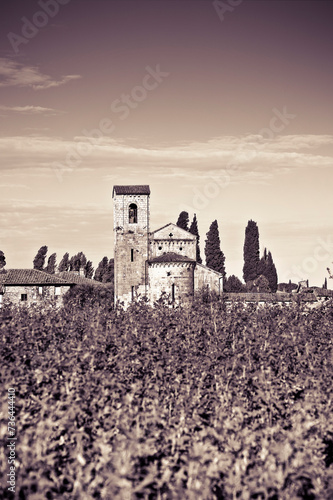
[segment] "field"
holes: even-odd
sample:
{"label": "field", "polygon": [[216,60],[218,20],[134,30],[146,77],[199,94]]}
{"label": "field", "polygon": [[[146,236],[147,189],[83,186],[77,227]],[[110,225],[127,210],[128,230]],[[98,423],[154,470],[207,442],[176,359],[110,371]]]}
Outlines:
{"label": "field", "polygon": [[305,311],[298,305],[255,308],[235,304],[227,311],[222,301],[207,302],[201,298],[192,307],[171,309],[162,305],[152,309],[144,304],[134,305],[125,312],[88,299],[84,304],[69,302],[62,310],[12,309],[5,307],[0,310],[1,365],[1,430],[2,450],[0,470],[3,479],[9,472],[7,447],[8,388],[15,388],[15,422],[16,430],[15,495],[2,481],[0,498],[39,499],[221,499],[333,499],[333,408],[332,399],[333,351],[333,311],[331,300],[318,309]]}

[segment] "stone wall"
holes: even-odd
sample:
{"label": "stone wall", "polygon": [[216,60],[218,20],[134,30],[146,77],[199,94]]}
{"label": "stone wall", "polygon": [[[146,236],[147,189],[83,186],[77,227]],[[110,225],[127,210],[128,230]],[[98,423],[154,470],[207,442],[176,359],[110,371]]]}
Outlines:
{"label": "stone wall", "polygon": [[[148,257],[149,208],[149,195],[114,195],[114,233],[115,237],[114,252],[114,271],[115,301],[120,300],[126,302],[132,301],[132,296],[142,292],[142,286],[145,291],[146,281],[146,261]],[[129,207],[132,203],[137,205],[137,223],[132,223],[129,219]]]}
{"label": "stone wall", "polygon": [[[70,288],[70,286],[59,286],[55,287],[54,285],[50,286],[42,285],[44,286],[32,285],[6,285],[4,288],[4,292],[2,300],[2,304],[10,303],[16,305],[21,305],[42,304],[50,300],[56,300],[61,306],[63,296]],[[22,296],[24,293],[27,297],[27,300],[22,301]],[[60,292],[59,295],[55,295],[55,289]]]}
{"label": "stone wall", "polygon": [[167,240],[163,239],[150,239],[149,245],[149,249],[150,259],[157,257],[166,253],[173,252],[177,254],[183,255],[196,261],[196,241],[194,240],[177,239],[177,240],[171,238]]}
{"label": "stone wall", "polygon": [[212,270],[205,266],[201,264],[196,263],[196,266],[194,274],[194,287],[196,292],[204,288],[208,287],[210,291],[213,291],[219,294],[222,294],[223,288],[223,283],[221,275],[217,272]]}
{"label": "stone wall", "polygon": [[152,304],[159,299],[164,291],[166,297],[172,300],[172,285],[174,285],[174,295],[175,303],[183,302],[193,297],[194,281],[194,272],[195,262],[159,262],[157,263],[148,263],[148,270],[149,296],[149,300]]}

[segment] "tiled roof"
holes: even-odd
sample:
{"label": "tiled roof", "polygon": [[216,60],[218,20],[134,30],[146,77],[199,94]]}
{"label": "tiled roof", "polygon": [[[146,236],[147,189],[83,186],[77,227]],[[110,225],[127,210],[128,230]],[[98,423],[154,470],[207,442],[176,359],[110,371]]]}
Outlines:
{"label": "tiled roof", "polygon": [[100,286],[105,286],[106,284],[95,280],[84,277],[69,271],[64,271],[57,274],[59,277],[67,282],[69,282],[81,285],[81,284],[85,285]]}
{"label": "tiled roof", "polygon": [[149,260],[150,263],[167,262],[195,262],[195,260],[183,255],[177,254],[173,252],[168,252],[156,257]]}
{"label": "tiled roof", "polygon": [[224,292],[223,295],[224,300],[229,301],[235,301],[258,302],[262,301],[265,302],[289,302],[295,299],[294,298],[293,294],[285,293],[284,292],[278,293],[251,292],[238,292],[240,293],[232,292]]}
{"label": "tiled roof", "polygon": [[120,195],[125,194],[150,195],[150,189],[149,185],[115,185],[113,188],[113,194]]}
{"label": "tiled roof", "polygon": [[57,276],[53,274],[49,274],[45,272],[34,269],[8,269],[5,274],[0,274],[0,282],[4,285],[47,285],[45,284],[54,285],[65,285],[72,284],[74,281],[68,281]]}

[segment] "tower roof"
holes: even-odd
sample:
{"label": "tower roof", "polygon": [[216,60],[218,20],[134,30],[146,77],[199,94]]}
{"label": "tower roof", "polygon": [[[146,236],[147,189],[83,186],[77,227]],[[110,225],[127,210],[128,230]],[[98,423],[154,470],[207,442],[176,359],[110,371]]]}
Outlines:
{"label": "tower roof", "polygon": [[115,185],[113,188],[113,194],[120,195],[134,194],[139,195],[150,195],[150,189],[149,185]]}

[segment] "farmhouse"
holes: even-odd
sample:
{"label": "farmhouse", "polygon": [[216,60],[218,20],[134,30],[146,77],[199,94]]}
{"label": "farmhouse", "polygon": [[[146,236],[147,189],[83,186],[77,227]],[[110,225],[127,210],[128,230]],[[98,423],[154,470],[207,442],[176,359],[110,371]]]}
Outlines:
{"label": "farmhouse", "polygon": [[57,301],[61,301],[62,297],[70,288],[74,284],[69,281],[62,279],[57,276],[33,269],[10,269],[0,274],[0,303],[4,303],[8,302],[17,305],[24,303],[28,304],[44,302],[48,299],[53,299]]}
{"label": "farmhouse", "polygon": [[175,303],[183,302],[191,299],[196,291],[206,286],[211,290],[221,294],[223,288],[222,275],[196,262],[196,236],[172,223],[150,232],[150,189],[148,185],[116,185],[113,189],[114,213],[114,274],[115,302],[120,301],[126,305],[140,297],[145,297],[152,304],[163,296]]}
{"label": "farmhouse", "polygon": [[62,304],[63,295],[72,287],[81,284],[87,284],[97,286],[105,286],[102,283],[88,279],[74,272],[64,272],[56,274],[49,274],[45,272],[33,269],[9,269],[0,273],[0,306],[4,303],[9,303],[17,305],[22,304],[30,305],[40,303],[45,303],[48,301],[55,301],[58,305]]}

